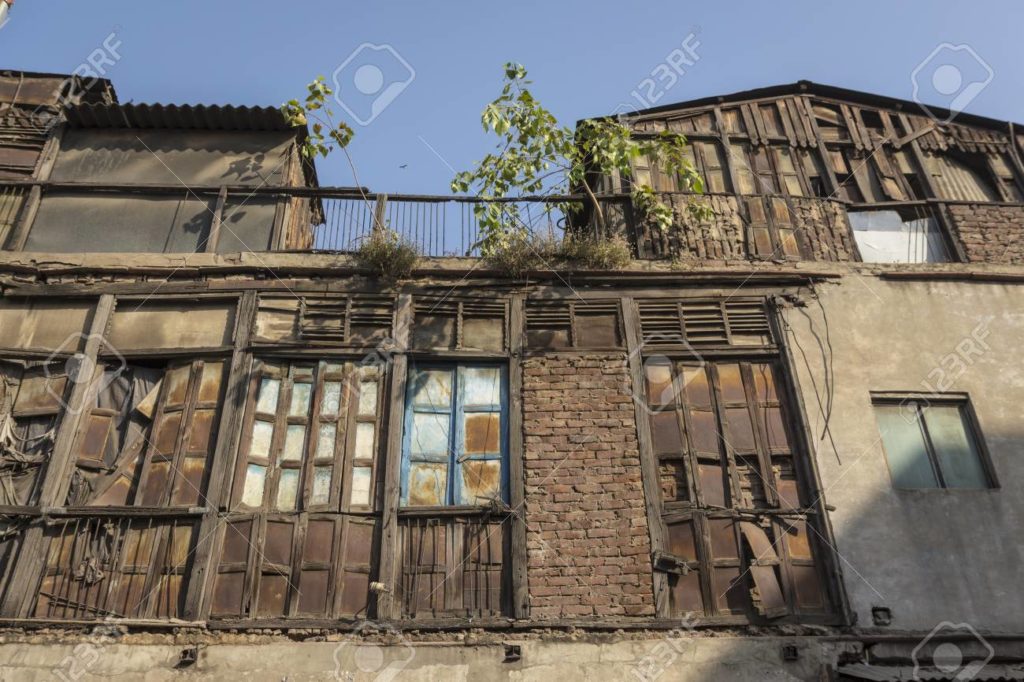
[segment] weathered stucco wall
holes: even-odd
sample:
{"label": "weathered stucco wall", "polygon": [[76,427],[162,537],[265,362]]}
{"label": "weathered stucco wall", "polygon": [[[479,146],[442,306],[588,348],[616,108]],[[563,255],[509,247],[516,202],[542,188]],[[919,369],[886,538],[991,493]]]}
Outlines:
{"label": "weathered stucco wall", "polygon": [[[425,644],[398,643],[385,646],[358,644],[343,637],[336,641],[295,643],[288,641],[253,644],[214,644],[200,649],[197,663],[187,668],[175,669],[183,646],[167,644],[124,644],[102,640],[73,644],[0,644],[0,679],[23,682],[113,680],[245,680],[253,682],[278,682],[399,680],[403,682],[466,681],[548,681],[572,682],[645,680],[703,682],[710,680],[751,681],[781,681],[818,680],[822,662],[834,658],[835,646],[816,638],[765,637],[756,639],[729,637],[694,637],[672,633],[640,640],[625,640],[616,635],[581,642],[507,641],[521,645],[521,660],[507,662],[504,644],[443,643]],[[797,646],[800,657],[795,661],[782,661],[783,645]]]}
{"label": "weathered stucco wall", "polygon": [[[814,437],[826,503],[836,506],[831,514],[845,583],[861,626],[872,627],[871,606],[892,608],[892,628],[928,631],[942,621],[967,622],[979,629],[1020,632],[1024,626],[1024,595],[1019,588],[1024,551],[1019,532],[1024,523],[1024,460],[1020,447],[1024,434],[1020,405],[1024,404],[1024,365],[1019,354],[1024,334],[1024,286],[958,282],[887,280],[853,273],[836,284],[820,285],[820,304],[785,312],[795,340],[807,355],[806,364],[798,348],[791,348],[798,366],[799,382]],[[941,391],[967,393],[975,409],[1001,488],[988,490],[895,490],[892,484],[871,402],[871,391]],[[832,390],[831,437],[820,438],[824,429],[827,392]]]}

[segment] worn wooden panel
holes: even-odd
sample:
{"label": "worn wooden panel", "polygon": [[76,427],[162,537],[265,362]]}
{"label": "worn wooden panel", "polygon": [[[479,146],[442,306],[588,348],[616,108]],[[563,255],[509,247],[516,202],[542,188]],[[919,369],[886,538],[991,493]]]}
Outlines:
{"label": "worn wooden panel", "polygon": [[105,338],[109,346],[120,351],[192,348],[210,348],[226,346],[231,343],[234,321],[235,307],[234,303],[162,302],[158,303],[151,301],[140,304],[129,301],[120,301]]}
{"label": "worn wooden panel", "polygon": [[508,590],[508,565],[506,558],[510,541],[510,521],[489,521],[470,519],[439,519],[407,518],[400,521],[399,563],[401,567],[400,594],[403,616],[414,618],[474,617],[499,616],[505,614]]}
{"label": "worn wooden panel", "polygon": [[37,618],[86,620],[99,619],[107,616],[131,618],[179,618],[182,614],[184,592],[191,570],[190,556],[194,543],[195,522],[191,520],[165,521],[123,518],[117,519],[90,518],[63,520],[46,529],[45,536],[45,566],[32,611]]}
{"label": "worn wooden panel", "polygon": [[0,347],[16,349],[23,348],[32,348],[54,350],[71,353],[81,349],[85,330],[95,303],[87,300],[55,301],[33,300],[32,301],[0,300]]}

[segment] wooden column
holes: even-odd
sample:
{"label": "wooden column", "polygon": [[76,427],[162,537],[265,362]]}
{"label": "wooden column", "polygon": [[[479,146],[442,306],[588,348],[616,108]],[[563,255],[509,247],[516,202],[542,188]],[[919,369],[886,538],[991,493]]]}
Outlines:
{"label": "wooden column", "polygon": [[396,598],[399,578],[397,560],[399,548],[398,512],[400,500],[400,489],[402,446],[402,437],[410,336],[413,308],[411,294],[399,294],[394,322],[395,350],[390,360],[386,445],[384,455],[385,483],[383,501],[378,579],[385,587],[385,591],[378,594],[376,613],[377,619],[392,620],[400,617],[401,604]]}
{"label": "wooden column", "polygon": [[522,388],[523,380],[521,362],[522,358],[525,312],[525,294],[514,294],[511,299],[509,323],[509,455],[510,505],[515,512],[512,519],[511,533],[512,599],[512,616],[518,619],[525,619],[529,617],[528,562],[525,511],[525,478]]}

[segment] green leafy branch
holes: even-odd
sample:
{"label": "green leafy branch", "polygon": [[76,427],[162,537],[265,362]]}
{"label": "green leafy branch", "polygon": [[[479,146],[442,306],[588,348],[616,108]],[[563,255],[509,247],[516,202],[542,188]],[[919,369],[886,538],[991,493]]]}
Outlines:
{"label": "green leafy branch", "polygon": [[346,148],[354,136],[354,130],[344,121],[334,123],[334,113],[327,105],[327,97],[333,95],[333,90],[326,84],[323,76],[319,76],[306,86],[308,93],[304,101],[292,99],[281,106],[281,111],[290,126],[308,126],[308,135],[301,148],[301,152],[304,158],[311,161],[318,155],[326,158],[334,149],[335,144],[342,149]]}
{"label": "green leafy branch", "polygon": [[[526,69],[521,64],[507,63],[504,68],[504,82],[500,96],[486,106],[481,116],[481,123],[485,131],[494,133],[499,139],[495,152],[487,154],[473,170],[457,173],[451,184],[453,192],[476,192],[481,199],[489,200],[528,195],[567,195],[580,190],[588,197],[602,235],[607,232],[604,213],[592,185],[592,177],[618,172],[627,177],[632,176],[632,162],[643,155],[677,178],[684,190],[697,194],[704,192],[703,181],[686,154],[686,138],[678,133],[666,132],[654,138],[634,138],[629,128],[619,122],[605,119],[584,121],[574,130],[559,124],[555,116],[536,99],[529,89]],[[527,228],[515,204],[485,201],[473,206],[483,235],[479,245],[485,256],[505,246]],[[649,185],[634,185],[632,191],[635,208],[666,231],[675,219],[671,207],[662,203]],[[702,202],[692,201],[688,207],[698,218],[706,218],[711,210]],[[546,210],[572,210],[577,204],[563,202],[546,204]]]}

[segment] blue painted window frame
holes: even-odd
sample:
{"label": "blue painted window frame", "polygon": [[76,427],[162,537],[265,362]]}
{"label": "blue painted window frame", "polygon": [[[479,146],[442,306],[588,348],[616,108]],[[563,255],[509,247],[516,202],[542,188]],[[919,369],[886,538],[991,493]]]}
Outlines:
{"label": "blue painted window frame", "polygon": [[[403,428],[400,508],[418,508],[423,505],[410,505],[408,500],[410,468],[413,461],[447,462],[447,476],[445,498],[441,504],[427,506],[488,506],[479,502],[473,503],[460,502],[462,490],[461,462],[467,460],[500,460],[500,499],[507,505],[509,498],[509,406],[507,365],[499,363],[475,362],[453,363],[415,363],[409,367],[405,401],[405,412]],[[416,413],[448,415],[448,437],[447,452],[440,454],[434,453],[413,455],[411,446],[413,418]],[[471,455],[463,452],[465,417],[470,414],[499,413],[500,417],[499,452]],[[468,369],[499,369],[499,404],[467,405],[465,392],[465,374]],[[451,379],[451,399],[448,404],[427,407],[415,405],[413,400],[418,376],[424,372],[448,372]]]}

